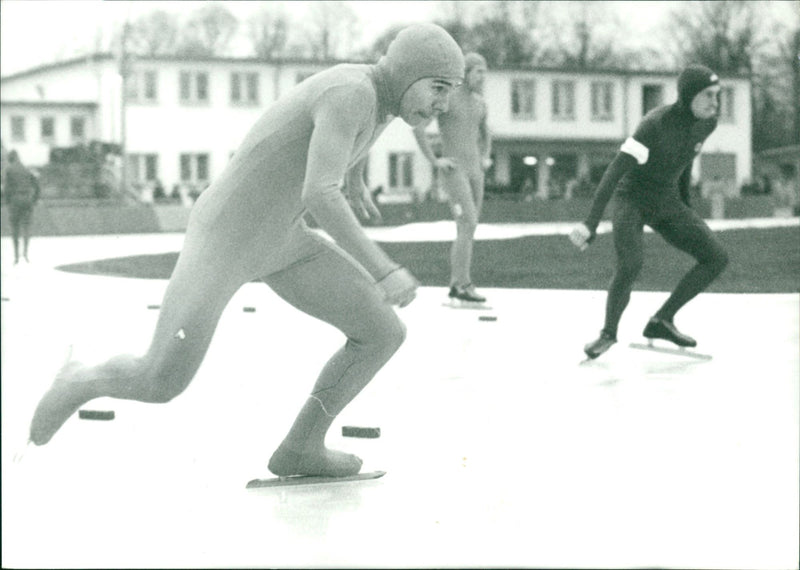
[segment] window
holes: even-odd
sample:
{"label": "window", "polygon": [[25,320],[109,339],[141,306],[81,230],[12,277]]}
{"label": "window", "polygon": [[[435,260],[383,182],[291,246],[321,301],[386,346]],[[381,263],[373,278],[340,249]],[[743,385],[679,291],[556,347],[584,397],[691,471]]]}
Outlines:
{"label": "window", "polygon": [[231,76],[230,92],[231,102],[239,102],[242,100],[241,91],[241,75],[243,74],[233,72]]}
{"label": "window", "polygon": [[732,86],[721,87],[719,98],[719,122],[731,123],[735,122],[734,108],[735,104],[735,90]]}
{"label": "window", "polygon": [[246,75],[247,97],[247,102],[258,103],[259,97],[259,78],[258,74],[254,73],[250,73]]}
{"label": "window", "polygon": [[258,103],[259,77],[257,73],[247,73],[233,72],[231,75],[231,90],[230,94],[232,103],[249,103],[251,104]]}
{"label": "window", "polygon": [[413,187],[413,153],[390,153],[389,158],[389,187],[393,189],[409,189]]}
{"label": "window", "polygon": [[42,142],[53,143],[55,138],[55,122],[53,117],[41,117],[41,138]]}
{"label": "window", "polygon": [[152,70],[133,71],[126,79],[126,94],[128,102],[140,103],[145,102],[151,103],[156,102],[158,98],[157,73]]}
{"label": "window", "polygon": [[575,108],[574,99],[575,85],[574,81],[557,80],[553,82],[552,91],[552,115],[554,119],[575,119]]}
{"label": "window", "polygon": [[85,138],[85,118],[78,116],[73,116],[70,120],[70,135],[74,143],[75,142],[82,142]]}
{"label": "window", "polygon": [[613,119],[613,83],[609,82],[593,82],[591,85],[591,115],[593,120],[598,120],[605,121]]}
{"label": "window", "polygon": [[209,178],[209,155],[205,153],[197,154],[180,154],[180,176],[182,182],[208,182]]}
{"label": "window", "polygon": [[26,138],[25,127],[25,117],[19,116],[11,116],[11,140],[14,142],[25,142]]}
{"label": "window", "polygon": [[207,103],[209,100],[209,88],[208,73],[204,72],[195,72],[181,71],[179,78],[179,98],[182,103]]}
{"label": "window", "polygon": [[128,154],[129,174],[131,182],[136,183],[140,183],[156,181],[158,177],[158,155],[154,154]]}
{"label": "window", "polygon": [[533,120],[535,117],[535,82],[532,80],[512,80],[511,85],[511,104],[512,118],[523,120]]}
{"label": "window", "polygon": [[651,110],[663,104],[664,96],[664,89],[662,85],[658,84],[647,84],[642,86],[642,112],[644,116],[646,114]]}

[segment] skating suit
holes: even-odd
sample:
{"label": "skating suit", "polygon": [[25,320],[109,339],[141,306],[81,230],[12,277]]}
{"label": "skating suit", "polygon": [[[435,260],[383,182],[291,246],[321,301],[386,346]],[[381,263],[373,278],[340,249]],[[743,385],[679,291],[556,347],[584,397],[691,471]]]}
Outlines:
{"label": "skating suit", "polygon": [[629,200],[639,208],[649,221],[660,212],[671,211],[682,202],[687,202],[692,164],[701,149],[703,143],[716,127],[716,119],[696,120],[691,111],[677,103],[655,109],[646,115],[633,135],[623,143],[621,150],[635,157],[638,163],[622,179],[617,189],[618,196]]}

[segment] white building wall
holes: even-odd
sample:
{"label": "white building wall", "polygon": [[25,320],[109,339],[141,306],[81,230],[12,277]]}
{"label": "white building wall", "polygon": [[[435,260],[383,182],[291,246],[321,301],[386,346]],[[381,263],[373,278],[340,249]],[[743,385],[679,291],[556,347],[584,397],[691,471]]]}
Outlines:
{"label": "white building wall", "polygon": [[[300,78],[324,69],[326,65],[297,63],[276,65],[252,61],[154,61],[140,60],[133,63],[136,71],[155,70],[158,77],[158,98],[156,103],[129,102],[126,109],[127,153],[159,154],[159,175],[166,186],[180,181],[180,153],[206,153],[210,154],[209,173],[212,180],[219,174],[245,135],[264,110],[278,97],[286,94]],[[676,77],[654,74],[577,74],[549,71],[490,71],[486,77],[485,97],[489,106],[489,129],[499,138],[536,141],[575,140],[621,141],[633,132],[642,117],[642,89],[645,84],[661,84],[664,88],[664,104],[676,100]],[[4,101],[42,101],[37,85],[42,85],[46,101],[94,101],[98,103],[94,118],[87,126],[87,138],[121,143],[121,82],[115,61],[108,59],[89,63],[78,63],[3,81],[1,96]],[[740,185],[751,178],[751,127],[749,83],[743,79],[726,80],[722,83],[735,85],[735,123],[721,123],[702,151],[736,154],[737,181]],[[430,166],[418,148],[410,127],[396,118],[370,152],[370,186],[389,190],[389,155],[393,152],[411,152],[414,156],[414,187],[427,190],[431,181]],[[536,107],[534,120],[518,120],[511,117],[511,81],[515,78],[532,78],[536,83]],[[209,102],[185,104],[179,100],[179,77],[182,70],[207,72],[209,79]],[[255,105],[233,104],[230,100],[230,74],[234,71],[259,74],[259,102]],[[575,120],[555,120],[552,115],[552,83],[558,79],[575,81]],[[614,85],[614,114],[612,121],[596,121],[591,118],[591,81],[611,81]],[[508,157],[498,150],[495,169],[499,179],[508,174]],[[10,140],[10,120],[4,107],[2,115],[3,140]],[[46,151],[29,149],[39,162]],[[39,130],[36,121],[30,120],[27,128]]]}
{"label": "white building wall", "polygon": [[[709,137],[703,146],[702,153],[723,153],[734,154],[736,158],[736,167],[737,189],[743,184],[752,181],[752,165],[753,161],[751,139],[752,116],[751,111],[751,93],[749,81],[741,80],[727,80],[723,78],[720,83],[722,87],[731,86],[735,88],[733,122],[720,121],[716,129]],[[698,168],[699,161],[696,161],[694,172],[696,176],[700,175]]]}
{"label": "white building wall", "polygon": [[0,98],[7,101],[41,101],[74,102],[98,101],[99,78],[108,72],[110,61],[98,61],[96,62],[77,62],[68,66],[46,69],[38,73],[21,76],[10,81],[4,81],[0,87]]}
{"label": "white building wall", "polygon": [[[2,106],[0,114],[0,135],[7,150],[16,150],[21,158],[24,164],[31,166],[41,166],[49,162],[50,148],[55,147],[71,146],[79,143],[71,135],[71,118],[76,117],[84,118],[84,141],[88,141],[95,130],[95,109],[87,106],[53,105],[49,106],[14,104]],[[11,134],[12,130],[11,123],[14,116],[25,116],[25,142],[14,141]],[[48,140],[43,140],[41,136],[41,122],[45,117],[54,119],[54,136]]]}

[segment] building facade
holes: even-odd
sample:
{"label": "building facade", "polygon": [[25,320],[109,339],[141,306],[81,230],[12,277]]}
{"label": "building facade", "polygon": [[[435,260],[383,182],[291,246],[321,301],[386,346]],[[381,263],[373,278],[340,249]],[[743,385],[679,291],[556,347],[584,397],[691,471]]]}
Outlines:
{"label": "building facade", "polygon": [[[336,63],[300,60],[265,61],[239,58],[188,59],[175,57],[141,57],[129,63],[124,83],[118,62],[108,53],[39,67],[0,79],[0,135],[4,148],[17,150],[26,164],[40,166],[48,162],[51,148],[84,144],[92,140],[123,144],[126,163],[123,176],[130,188],[140,191],[158,184],[201,192],[222,170],[246,133],[267,106],[309,75]],[[501,69],[488,71],[485,86],[494,162],[486,181],[491,190],[549,198],[572,195],[576,181],[596,183],[624,139],[629,136],[648,110],[676,99],[677,74],[623,71],[587,72],[547,69]],[[720,125],[706,142],[693,170],[696,182],[722,177],[737,188],[752,178],[750,79],[743,77],[722,77]],[[436,188],[435,174],[419,150],[410,128],[399,119],[393,121],[371,150],[367,173],[370,188],[383,188],[382,197],[408,199]],[[437,137],[435,123],[428,130],[435,144]]]}

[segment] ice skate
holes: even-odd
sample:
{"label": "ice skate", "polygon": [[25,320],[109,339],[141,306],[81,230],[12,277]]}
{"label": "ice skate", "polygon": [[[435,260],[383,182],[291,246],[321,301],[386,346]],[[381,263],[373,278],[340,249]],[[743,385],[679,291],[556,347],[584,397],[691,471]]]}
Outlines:
{"label": "ice skate", "polygon": [[649,339],[663,339],[669,341],[678,346],[683,347],[694,347],[698,344],[694,339],[678,331],[674,324],[670,321],[656,317],[652,317],[647,324],[643,332],[643,336]]}
{"label": "ice skate", "polygon": [[613,336],[604,331],[601,331],[600,337],[597,339],[585,345],[584,350],[585,354],[591,359],[595,359],[608,350],[617,342],[617,339]]}
{"label": "ice skate", "polygon": [[379,471],[360,473],[362,463],[361,459],[354,455],[324,448],[318,452],[298,452],[289,448],[285,445],[281,445],[272,456],[269,462],[268,469],[279,477],[267,479],[253,479],[247,483],[246,488],[257,488],[279,486],[290,486],[355,481],[382,477],[386,472]]}
{"label": "ice skate", "polygon": [[[652,317],[644,329],[643,334],[648,340],[647,344],[635,343],[629,344],[633,348],[694,358],[701,360],[711,360],[712,356],[707,354],[703,354],[688,350],[687,347],[693,347],[697,344],[694,339],[678,331],[672,322],[655,317]],[[661,339],[666,340],[678,346],[679,348],[672,348],[662,347],[654,345],[654,339]]]}
{"label": "ice skate", "polygon": [[271,472],[280,477],[303,476],[334,477],[345,477],[355,475],[359,472],[362,464],[361,459],[354,455],[324,448],[318,451],[307,451],[299,452],[289,448],[285,445],[281,445],[274,453],[269,462],[268,468]]}
{"label": "ice skate", "polygon": [[489,309],[490,308],[486,303],[486,297],[478,294],[475,289],[474,285],[470,284],[463,286],[455,285],[451,286],[448,296],[448,301],[445,305],[455,308]]}

